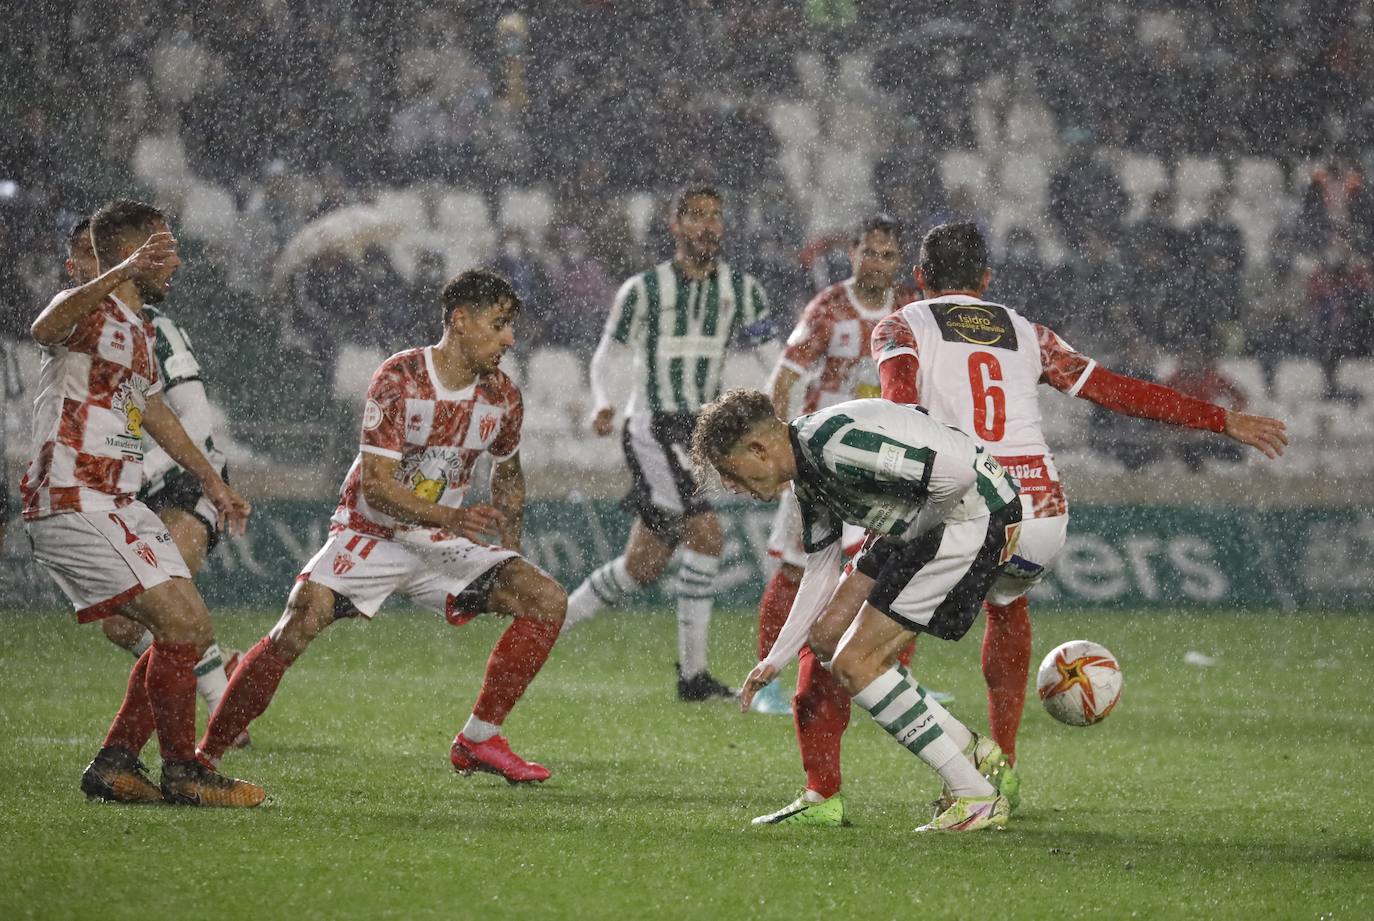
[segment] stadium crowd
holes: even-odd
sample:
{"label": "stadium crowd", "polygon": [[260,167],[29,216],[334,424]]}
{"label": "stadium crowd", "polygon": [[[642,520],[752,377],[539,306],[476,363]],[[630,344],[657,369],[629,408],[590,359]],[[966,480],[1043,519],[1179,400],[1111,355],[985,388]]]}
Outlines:
{"label": "stadium crowd", "polygon": [[[908,4],[859,0],[449,3],[263,2],[248,4],[75,0],[29,8],[0,67],[0,110],[9,128],[0,139],[0,288],[5,336],[17,337],[60,281],[63,236],[79,216],[113,194],[142,194],[172,209],[186,260],[175,301],[196,305],[192,327],[213,336],[224,367],[268,370],[285,362],[323,392],[342,344],[388,350],[434,327],[433,293],[440,279],[471,262],[489,262],[511,277],[529,305],[520,349],[550,344],[591,352],[618,280],[666,248],[660,203],[686,177],[709,179],[727,191],[731,260],[758,275],[786,326],[813,291],[846,273],[842,232],[865,213],[881,208],[918,230],[957,216],[979,221],[998,245],[993,297],[1018,305],[1094,352],[1148,366],[1156,356],[1131,353],[1140,338],[1207,364],[1221,355],[1259,358],[1270,391],[1281,359],[1303,355],[1321,363],[1325,398],[1355,401],[1337,374],[1342,359],[1369,355],[1374,323],[1374,159],[1374,33],[1371,2],[1220,0],[1132,4],[1050,0]],[[256,400],[252,373],[222,377],[230,403]]]}

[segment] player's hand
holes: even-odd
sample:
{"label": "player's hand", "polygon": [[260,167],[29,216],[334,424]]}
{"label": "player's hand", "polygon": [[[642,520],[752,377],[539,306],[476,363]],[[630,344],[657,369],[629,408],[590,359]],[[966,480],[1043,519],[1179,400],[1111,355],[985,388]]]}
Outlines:
{"label": "player's hand", "polygon": [[594,414],[591,425],[593,431],[597,436],[604,437],[612,434],[615,411],[615,407],[603,407]]}
{"label": "player's hand", "polygon": [[219,529],[233,536],[242,536],[246,531],[246,522],[252,511],[250,503],[234,491],[221,478],[217,477],[203,484],[203,491],[215,506],[219,513]]}
{"label": "player's hand", "polygon": [[167,266],[177,255],[177,241],[170,232],[159,232],[151,235],[149,239],[116,268],[126,277],[132,279],[150,275],[155,275]]}
{"label": "player's hand", "polygon": [[506,519],[504,513],[489,505],[479,505],[470,507],[449,509],[448,521],[444,526],[445,530],[458,534],[476,543],[491,546],[493,536],[498,534]]}
{"label": "player's hand", "polygon": [[742,712],[748,712],[752,700],[757,693],[777,676],[778,672],[777,668],[761,661],[756,665],[743,682],[739,697]]}
{"label": "player's hand", "polygon": [[1289,443],[1284,422],[1274,418],[1232,411],[1228,411],[1224,431],[1227,436],[1237,441],[1255,448],[1271,459],[1281,456]]}

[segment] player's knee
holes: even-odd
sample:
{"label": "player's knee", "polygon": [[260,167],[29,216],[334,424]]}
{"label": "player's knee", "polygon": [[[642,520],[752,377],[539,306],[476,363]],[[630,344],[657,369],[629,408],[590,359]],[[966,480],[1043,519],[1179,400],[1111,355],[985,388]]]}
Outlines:
{"label": "player's knee", "polygon": [[325,587],[308,581],[298,583],[291,595],[282,616],[268,636],[279,649],[293,657],[299,656],[304,649],[333,619],[334,592]]}
{"label": "player's knee", "polygon": [[871,664],[866,657],[851,649],[840,649],[834,656],[828,667],[832,675],[850,696],[857,694],[870,683],[873,678]]}
{"label": "player's knee", "polygon": [[567,614],[567,594],[563,587],[550,578],[541,575],[531,595],[527,609],[529,615],[547,622],[562,624]]}
{"label": "player's knee", "polygon": [[640,558],[626,557],[626,572],[638,587],[648,586],[658,581],[666,567],[667,560],[654,557]]}
{"label": "player's knee", "polygon": [[143,625],[124,617],[117,615],[103,619],[100,623],[103,633],[111,643],[122,648],[132,650],[142,637],[146,629]]}
{"label": "player's knee", "polygon": [[686,544],[692,550],[710,556],[719,556],[723,548],[723,532],[718,519],[714,514],[708,513],[695,516],[688,521],[686,528]]}

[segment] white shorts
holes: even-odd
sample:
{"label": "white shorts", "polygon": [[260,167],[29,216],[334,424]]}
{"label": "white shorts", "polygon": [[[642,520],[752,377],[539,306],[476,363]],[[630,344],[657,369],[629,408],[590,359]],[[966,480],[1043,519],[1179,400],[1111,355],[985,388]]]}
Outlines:
{"label": "white shorts", "polygon": [[875,581],[867,602],[907,629],[955,641],[964,635],[980,612],[989,589],[1007,558],[1008,543],[1014,539],[1020,523],[1020,505],[1014,502],[990,516],[966,521],[952,521],[906,544],[888,539],[868,540],[852,567]]}
{"label": "white shorts", "polygon": [[1070,516],[1066,515],[1022,520],[1018,542],[1011,557],[1002,567],[987,594],[987,602],[1000,606],[1006,605],[1028,593],[1043,577],[1065,546]]}
{"label": "white shorts", "polygon": [[74,511],[26,522],[35,560],[44,566],[75,608],[78,622],[85,623],[107,617],[144,591],[175,578],[191,579],[191,575],[163,522],[143,504],[135,501],[118,509],[92,512]]}
{"label": "white shorts", "polygon": [[[780,496],[767,543],[767,552],[769,556],[780,561],[784,565],[790,565],[800,568],[805,568],[807,556],[802,546],[802,519],[799,505],[792,490],[788,488]],[[842,546],[845,556],[851,556],[858,552],[863,543],[866,532],[861,527],[847,523],[843,525]]]}
{"label": "white shorts", "polygon": [[379,539],[345,528],[331,536],[298,576],[298,581],[310,581],[328,588],[345,599],[364,616],[372,618],[389,595],[399,594],[420,606],[460,622],[474,603],[485,603],[485,598],[464,598],[462,594],[496,566],[521,555],[510,549],[478,544],[463,538],[425,543]]}

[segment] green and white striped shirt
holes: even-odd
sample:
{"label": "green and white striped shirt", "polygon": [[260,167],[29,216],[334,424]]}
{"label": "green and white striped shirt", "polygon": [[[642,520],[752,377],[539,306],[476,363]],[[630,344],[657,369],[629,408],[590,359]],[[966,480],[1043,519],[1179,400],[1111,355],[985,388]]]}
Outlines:
{"label": "green and white striped shirt", "polygon": [[[152,307],[144,306],[145,311],[156,331],[155,354],[163,383],[165,400],[178,417],[188,435],[223,476],[227,459],[215,446],[212,434],[212,412],[201,376],[201,367],[193,352],[188,334],[171,317]],[[145,491],[149,496],[164,488],[169,479],[181,474],[183,470],[146,433],[143,438]]]}
{"label": "green and white striped shirt", "polygon": [[627,412],[695,413],[720,394],[725,355],[736,338],[751,346],[772,338],[767,297],[756,279],[718,260],[715,271],[704,280],[687,279],[671,260],[628,279],[619,289],[607,319],[603,342],[614,342],[634,349],[636,387]]}
{"label": "green and white striped shirt", "polygon": [[985,447],[958,429],[937,422],[919,409],[881,399],[847,401],[798,418],[788,426],[798,470],[793,483],[804,521],[803,546],[808,553],[818,552],[839,538],[845,522],[903,541],[911,540],[946,521],[970,520],[989,515],[1016,499],[1019,488]]}

